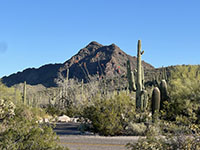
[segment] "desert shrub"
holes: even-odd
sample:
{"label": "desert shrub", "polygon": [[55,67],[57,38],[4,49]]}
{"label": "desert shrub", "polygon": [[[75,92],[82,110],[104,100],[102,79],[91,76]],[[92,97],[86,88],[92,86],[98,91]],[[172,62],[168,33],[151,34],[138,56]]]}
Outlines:
{"label": "desert shrub", "polygon": [[58,146],[57,142],[55,141],[57,140],[55,135],[50,127],[44,126],[38,126],[38,124],[31,122],[25,121],[21,121],[17,122],[15,121],[9,128],[0,134],[0,147],[1,149],[16,150],[36,150],[34,149],[41,150],[45,149],[54,150],[62,150],[62,147]]}
{"label": "desert shrub", "polygon": [[189,125],[181,125],[175,122],[169,121],[161,121],[160,123],[160,127],[163,135],[173,134],[174,135],[178,133],[185,135],[186,135],[190,134],[190,130],[191,131],[189,127]]}
{"label": "desert shrub", "polygon": [[21,93],[16,89],[12,87],[10,88],[6,87],[5,85],[1,83],[1,80],[0,83],[0,99],[4,99],[5,101],[5,99],[11,101],[15,104],[16,104],[22,101]]}
{"label": "desert shrub", "polygon": [[198,150],[200,147],[200,141],[199,137],[189,137],[178,135],[180,136],[169,136],[165,138],[166,137],[159,136],[149,135],[145,138],[139,138],[138,142],[133,144],[131,143],[127,144],[127,148],[133,150],[179,150],[177,149],[184,150]]}
{"label": "desert shrub", "polygon": [[129,149],[134,150],[159,150],[166,149],[166,146],[162,143],[164,143],[164,139],[163,136],[160,135],[160,122],[157,122],[149,125],[146,133],[146,137],[140,137],[136,143],[129,143],[125,146]]}
{"label": "desert shrub", "polygon": [[166,108],[162,111],[162,115],[163,119],[167,120],[176,121],[180,123],[185,125],[189,123],[195,123],[198,119],[197,113],[200,105],[200,81],[199,66],[176,66],[171,72],[171,76],[169,82],[169,89],[170,101],[166,102],[165,101],[164,107]]}
{"label": "desert shrub", "polygon": [[142,112],[138,112],[133,116],[132,121],[136,123],[147,123],[152,121],[152,116],[151,112],[150,112],[147,110],[146,110]]}
{"label": "desert shrub", "polygon": [[152,136],[148,136],[145,138],[146,137],[140,138],[139,139],[137,142],[138,143],[131,144],[133,143],[128,143],[127,146],[128,149],[135,150],[163,150],[163,149],[167,150],[168,146],[166,145],[165,144],[164,139],[161,137]]}
{"label": "desert shrub", "polygon": [[65,75],[60,74],[58,79],[56,81],[59,87],[57,91],[55,89],[51,91],[49,91],[50,95],[54,95],[55,100],[56,100],[55,104],[57,105],[59,109],[65,109],[65,113],[69,116],[79,116],[80,114],[83,110],[82,108],[86,105],[90,105],[91,101],[100,93],[103,95],[110,93],[111,93],[116,90],[120,90],[125,89],[124,84],[125,86],[127,82],[125,78],[121,78],[121,76],[118,76],[114,78],[112,78],[104,76],[98,77],[100,76],[87,76],[90,82],[84,82],[84,80],[81,82],[75,79],[66,79]]}
{"label": "desert shrub", "polygon": [[194,123],[198,120],[197,115],[198,106],[199,104],[194,103],[188,100],[180,99],[173,99],[173,95],[172,98],[172,100],[169,102],[164,102],[164,108],[161,112],[162,116],[161,114],[162,119],[168,120],[171,121],[177,121],[177,123],[184,125],[186,125],[190,123]]}
{"label": "desert shrub", "polygon": [[131,98],[130,96],[126,95],[126,93],[124,92],[120,92],[119,94],[115,93],[110,97],[102,97],[101,95],[97,95],[93,100],[93,104],[85,108],[83,112],[83,117],[87,118],[91,121],[93,126],[93,130],[101,135],[118,135],[123,134],[128,123],[133,117],[135,113],[135,103]]}
{"label": "desert shrub", "polygon": [[58,140],[55,134],[51,128],[45,125],[41,125],[37,123],[33,113],[28,109],[25,108],[27,107],[16,107],[15,113],[14,117],[10,118],[6,125],[6,129],[5,127],[3,131],[1,129],[0,136],[0,149],[15,150],[36,150],[34,149],[41,150],[47,149],[52,150],[62,150],[63,148],[59,146],[58,145],[57,140]]}
{"label": "desert shrub", "polygon": [[61,109],[55,106],[49,104],[48,106],[47,104],[47,107],[45,109],[47,113],[53,116],[59,116],[64,112],[62,111],[61,110]]}
{"label": "desert shrub", "polygon": [[200,147],[200,142],[199,129],[200,128],[195,125],[191,125],[190,129],[190,133],[194,133],[189,136],[184,135],[181,133],[172,134],[168,134],[165,136],[161,136],[156,133],[155,130],[150,129],[150,131],[148,132],[146,137],[142,137],[135,143],[129,143],[127,144],[127,148],[133,150],[179,150],[177,149],[184,150],[198,150]]}
{"label": "desert shrub", "polygon": [[4,121],[4,120],[14,116],[15,115],[14,111],[15,109],[15,105],[11,102],[7,100],[1,99],[0,100],[0,123]]}
{"label": "desert shrub", "polygon": [[57,137],[53,131],[52,128],[45,125],[40,124],[36,123],[37,121],[37,117],[40,117],[46,114],[39,108],[31,108],[27,106],[23,105],[19,101],[15,104],[9,100],[13,97],[9,91],[11,89],[6,87],[2,85],[0,87],[0,92],[4,91],[5,92],[1,98],[0,101],[0,149],[9,150],[45,150],[43,149],[50,150],[61,150],[65,149],[58,145],[58,141]]}
{"label": "desert shrub", "polygon": [[46,113],[52,116],[57,116],[66,115],[70,117],[79,116],[80,116],[81,111],[79,107],[78,108],[75,106],[68,106],[65,108],[60,108],[59,106],[55,105],[47,105],[45,109]]}
{"label": "desert shrub", "polygon": [[25,107],[31,111],[34,115],[35,118],[37,119],[42,118],[44,118],[49,115],[45,112],[45,110],[44,109],[37,107],[33,107],[23,106]]}
{"label": "desert shrub", "polygon": [[127,127],[125,128],[126,130],[126,134],[138,136],[144,136],[145,135],[147,130],[147,126],[143,123],[129,123]]}

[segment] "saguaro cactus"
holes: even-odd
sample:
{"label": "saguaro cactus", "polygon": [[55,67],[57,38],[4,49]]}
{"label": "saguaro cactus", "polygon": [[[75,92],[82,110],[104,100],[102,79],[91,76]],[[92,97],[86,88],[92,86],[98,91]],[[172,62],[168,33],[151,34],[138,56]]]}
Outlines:
{"label": "saguaro cactus", "polygon": [[53,106],[56,104],[56,100],[57,96],[56,95],[56,91],[54,90],[53,92],[53,96],[51,97],[49,97],[49,104]]}
{"label": "saguaro cactus", "polygon": [[[144,80],[143,82],[144,75],[141,73],[145,73],[144,72],[142,69],[141,57],[144,52],[145,51],[141,51],[141,40],[138,40],[137,55],[137,65],[136,80],[136,88],[137,86],[136,93],[136,108],[139,109],[143,110],[144,106],[143,107],[144,102],[142,98],[142,94],[146,93],[147,92],[143,92],[144,88]],[[146,97],[145,95],[144,97]]]}
{"label": "saguaro cactus", "polygon": [[152,98],[152,113],[154,116],[154,113],[159,111],[160,109],[160,91],[158,87],[156,87],[153,89]]}
{"label": "saguaro cactus", "polygon": [[163,109],[163,102],[169,99],[168,93],[167,90],[167,84],[166,80],[162,80],[160,84],[161,100],[161,109]]}
{"label": "saguaro cactus", "polygon": [[67,69],[66,76],[66,82],[68,85],[69,77],[69,69]]}
{"label": "saguaro cactus", "polygon": [[[144,82],[144,70],[142,66],[141,57],[144,52],[145,51],[141,51],[141,40],[138,40],[137,55],[137,69],[133,71],[135,72],[133,73],[131,70],[130,62],[128,60],[127,63],[127,76],[129,84],[129,87],[130,91],[136,91],[136,108],[142,110],[144,110],[147,106],[147,101],[148,97],[147,96],[147,92],[145,91]],[[134,75],[135,73],[135,78],[134,80]],[[135,82],[136,80],[136,84]]]}
{"label": "saguaro cactus", "polygon": [[166,68],[163,67],[162,70],[162,75],[163,77],[162,78],[167,81],[168,81],[168,78]]}
{"label": "saguaro cactus", "polygon": [[24,81],[23,94],[23,103],[26,104],[26,81]]}
{"label": "saguaro cactus", "polygon": [[67,94],[68,90],[66,89],[68,89],[69,75],[69,69],[67,69],[66,72],[66,78],[64,78],[62,88],[62,98],[67,97],[68,93]]}

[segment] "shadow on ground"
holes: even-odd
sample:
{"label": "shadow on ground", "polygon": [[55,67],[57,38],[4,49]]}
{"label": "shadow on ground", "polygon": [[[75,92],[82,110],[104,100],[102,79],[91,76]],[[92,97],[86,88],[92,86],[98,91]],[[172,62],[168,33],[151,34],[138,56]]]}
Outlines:
{"label": "shadow on ground", "polygon": [[83,132],[85,133],[81,132],[78,128],[79,128],[80,123],[56,123],[56,127],[52,130],[54,130],[54,133],[55,131],[57,135],[93,135],[93,133],[89,132]]}

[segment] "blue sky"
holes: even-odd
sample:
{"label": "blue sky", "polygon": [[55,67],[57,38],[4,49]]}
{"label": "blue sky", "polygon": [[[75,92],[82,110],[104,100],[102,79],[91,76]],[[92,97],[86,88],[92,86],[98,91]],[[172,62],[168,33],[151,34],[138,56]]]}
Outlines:
{"label": "blue sky", "polygon": [[143,58],[146,61],[156,67],[166,66],[180,64],[200,64],[200,1],[198,0],[119,0],[0,0],[0,77],[17,72],[29,67],[39,67],[42,65],[50,63],[62,63],[78,52],[82,48],[92,41],[96,41],[104,45],[109,45],[114,43],[127,53],[134,56],[136,55],[136,47],[138,38],[142,40],[142,46],[145,51]]}

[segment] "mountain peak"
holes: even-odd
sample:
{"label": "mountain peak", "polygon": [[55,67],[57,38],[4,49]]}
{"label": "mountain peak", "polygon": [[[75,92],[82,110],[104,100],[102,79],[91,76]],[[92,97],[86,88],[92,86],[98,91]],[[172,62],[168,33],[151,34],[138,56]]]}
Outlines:
{"label": "mountain peak", "polygon": [[[88,80],[88,76],[107,76],[112,78],[116,76],[126,74],[126,66],[127,60],[130,60],[132,69],[136,69],[136,58],[130,56],[120,49],[117,45],[113,44],[105,46],[100,44],[95,41],[91,41],[86,47],[81,49],[78,53],[62,64],[58,64],[46,65],[36,69],[27,69],[22,72],[18,72],[17,74],[13,74],[7,77],[3,77],[2,80],[3,83],[9,86],[11,86],[15,84],[22,83],[25,81],[29,84],[34,85],[41,84],[45,86],[45,87],[49,87],[56,86],[56,81],[61,75],[66,77],[66,73],[69,68],[69,78],[75,78],[79,80],[79,81],[83,79],[86,81]],[[145,70],[148,69],[153,69],[154,67],[147,63],[143,61],[142,64]]]}
{"label": "mountain peak", "polygon": [[120,49],[116,44],[112,43],[112,44],[108,46],[110,48],[114,50],[119,49]]}
{"label": "mountain peak", "polygon": [[89,43],[86,47],[87,48],[93,46],[101,47],[104,46],[99,43],[95,41],[93,41]]}

